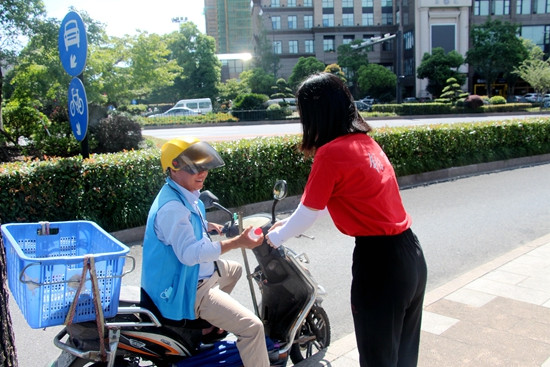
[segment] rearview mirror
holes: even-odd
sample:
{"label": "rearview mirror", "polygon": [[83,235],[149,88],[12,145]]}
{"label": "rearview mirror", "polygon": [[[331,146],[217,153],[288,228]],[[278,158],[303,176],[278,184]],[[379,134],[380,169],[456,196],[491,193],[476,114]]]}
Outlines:
{"label": "rearview mirror", "polygon": [[214,203],[220,202],[219,201],[219,199],[213,194],[208,190],[205,190],[200,193],[199,199],[204,203],[205,207],[205,209],[209,209],[214,207]]}
{"label": "rearview mirror", "polygon": [[273,190],[273,196],[274,200],[280,200],[284,199],[287,195],[288,193],[287,182],[284,180],[277,180],[275,184]]}

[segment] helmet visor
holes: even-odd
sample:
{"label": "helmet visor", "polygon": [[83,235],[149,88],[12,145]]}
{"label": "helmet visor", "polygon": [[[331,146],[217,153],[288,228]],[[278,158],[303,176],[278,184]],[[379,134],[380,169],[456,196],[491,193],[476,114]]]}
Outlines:
{"label": "helmet visor", "polygon": [[178,169],[182,169],[189,173],[194,174],[205,171],[224,166],[224,162],[218,153],[212,146],[205,142],[198,142],[186,149],[174,160],[173,165]]}

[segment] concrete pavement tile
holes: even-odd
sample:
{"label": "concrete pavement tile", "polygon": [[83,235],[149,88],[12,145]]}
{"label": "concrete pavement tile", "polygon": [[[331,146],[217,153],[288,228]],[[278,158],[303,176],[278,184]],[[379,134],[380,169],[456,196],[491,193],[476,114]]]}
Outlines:
{"label": "concrete pavement tile", "polygon": [[421,335],[419,357],[418,367],[458,367],[473,366],[472,356],[478,353],[476,350],[473,350],[472,346],[460,341],[424,332]]}
{"label": "concrete pavement tile", "polygon": [[548,301],[548,292],[543,292],[514,285],[507,284],[481,278],[469,283],[465,288],[500,296],[534,304],[541,305]]}
{"label": "concrete pavement tile", "polygon": [[474,307],[455,302],[445,299],[433,305],[429,309],[430,311],[452,317],[463,321],[467,321],[480,327],[490,327],[499,330],[506,330],[519,324],[524,320],[518,317],[513,314],[502,312],[494,300],[482,307]]}
{"label": "concrete pavement tile", "polygon": [[495,298],[496,296],[485,293],[463,288],[445,297],[446,300],[457,302],[474,307],[481,307],[489,302]]}
{"label": "concrete pavement tile", "polygon": [[485,307],[484,307],[489,313],[494,315],[499,314],[505,314],[514,315],[525,320],[533,320],[550,325],[550,310],[544,307],[507,298],[499,297]]}
{"label": "concrete pavement tile", "polygon": [[445,338],[452,339],[463,342],[471,346],[468,356],[474,360],[478,360],[477,366],[520,366],[525,367],[529,366],[538,367],[547,359],[550,352],[550,345],[527,337],[522,337],[506,331],[485,327],[468,322],[462,321],[451,328],[444,334]]}
{"label": "concrete pavement tile", "polygon": [[421,330],[427,332],[434,334],[439,335],[443,333],[459,321],[460,320],[446,316],[434,313],[428,311],[424,311],[422,317],[422,323]]}
{"label": "concrete pavement tile", "polygon": [[503,283],[516,285],[522,281],[529,279],[529,276],[521,274],[513,273],[497,269],[497,270],[491,272],[483,276],[483,278]]}

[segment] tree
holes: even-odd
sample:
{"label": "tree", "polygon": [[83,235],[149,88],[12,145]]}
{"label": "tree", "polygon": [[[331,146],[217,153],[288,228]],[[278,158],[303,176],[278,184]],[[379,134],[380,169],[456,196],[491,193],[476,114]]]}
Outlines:
{"label": "tree", "polygon": [[294,97],[292,90],[288,85],[285,79],[283,78],[279,78],[274,86],[272,86],[272,90],[273,94],[270,95],[270,98],[274,99],[281,98],[290,98]]}
{"label": "tree", "polygon": [[209,97],[215,99],[218,93],[217,86],[221,77],[221,63],[215,53],[215,39],[200,32],[195,24],[187,22],[181,24],[180,28],[178,32],[174,32],[167,36],[168,46],[172,52],[172,56],[177,62],[179,66],[183,68],[183,72],[175,79],[173,87],[168,90],[171,96],[172,102],[176,101],[183,98],[192,98]]}
{"label": "tree", "polygon": [[545,94],[550,88],[550,58],[546,60],[536,58],[534,59],[528,59],[523,61],[514,71],[514,73],[521,77],[526,82],[535,90],[535,92],[541,95]]}
{"label": "tree", "polygon": [[368,65],[368,52],[370,51],[370,47],[363,47],[359,49],[354,49],[350,46],[361,44],[363,40],[355,40],[350,43],[340,45],[337,50],[337,62],[343,70],[345,75],[348,80],[348,84],[353,95],[357,95],[359,89],[357,84],[358,80],[358,72],[361,66],[365,66]]}
{"label": "tree", "polygon": [[254,63],[255,67],[263,69],[267,74],[273,75],[274,80],[277,76],[278,71],[280,68],[280,60],[279,56],[273,52],[273,43],[268,40],[267,33],[264,29],[259,36],[255,36],[255,42]]}
{"label": "tree", "polygon": [[316,73],[321,72],[325,69],[325,64],[320,61],[311,55],[310,57],[300,57],[298,61],[294,67],[290,76],[288,80],[289,84],[293,90],[296,90],[299,84],[309,76]]}
{"label": "tree", "polygon": [[475,71],[480,77],[484,79],[488,95],[491,96],[492,92],[491,87],[499,76],[507,78],[512,71],[527,57],[527,50],[518,36],[518,25],[512,24],[508,22],[502,22],[498,20],[489,20],[481,25],[474,25],[470,32],[470,37],[472,46],[466,55],[466,63],[473,67]]}
{"label": "tree", "polygon": [[454,106],[459,99],[468,97],[468,93],[462,90],[460,85],[455,78],[451,77],[451,78],[447,79],[446,84],[440,96],[440,98],[453,104]]}
{"label": "tree", "polygon": [[242,80],[240,81],[236,79],[229,79],[224,82],[226,83],[221,83],[218,88],[219,93],[218,97],[218,101],[222,109],[228,109],[233,101],[237,98],[238,95],[250,93],[251,91],[246,82]]}
{"label": "tree", "polygon": [[347,81],[345,77],[344,73],[341,68],[338,64],[331,64],[327,65],[324,71],[324,72],[333,74],[339,77],[344,83]]}
{"label": "tree", "polygon": [[396,75],[387,68],[377,64],[370,64],[362,67],[359,70],[359,76],[358,81],[359,87],[362,93],[374,96],[384,101],[388,101],[395,97],[395,91],[397,80]]}
{"label": "tree", "polygon": [[3,69],[8,65],[13,62],[19,42],[22,36],[29,36],[33,34],[34,26],[37,22],[45,13],[43,2],[40,0],[3,0],[0,9],[0,131],[3,131],[3,127],[2,112],[1,108],[3,100],[2,96],[3,84]]}
{"label": "tree", "polygon": [[266,72],[263,68],[257,67],[252,69],[243,71],[239,76],[242,81],[249,87],[252,93],[264,94],[268,95],[271,91],[271,87],[275,84],[275,78],[272,73]]}
{"label": "tree", "polygon": [[464,84],[466,80],[466,76],[458,72],[458,68],[465,62],[463,56],[455,50],[445,53],[444,49],[440,47],[432,49],[432,54],[426,53],[424,54],[420,65],[417,69],[417,77],[420,79],[428,78],[428,85],[426,89],[429,93],[436,97],[439,97],[449,78],[455,78],[460,85]]}
{"label": "tree", "polygon": [[129,67],[131,95],[143,99],[149,96],[152,91],[167,87],[174,84],[174,80],[183,70],[174,59],[168,59],[171,53],[166,44],[159,35],[142,32],[135,38],[133,43],[129,50],[129,57],[130,63]]}

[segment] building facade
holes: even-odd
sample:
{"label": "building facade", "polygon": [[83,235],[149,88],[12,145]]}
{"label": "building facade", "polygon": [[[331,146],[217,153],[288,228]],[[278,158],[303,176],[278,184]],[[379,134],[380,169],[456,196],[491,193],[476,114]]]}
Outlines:
{"label": "building facade", "polygon": [[[288,78],[299,58],[313,56],[327,65],[337,62],[337,50],[339,46],[357,40],[366,40],[394,33],[396,38],[370,46],[368,56],[369,63],[381,64],[397,74],[401,85],[402,96],[428,97],[426,90],[427,80],[416,79],[416,70],[425,53],[430,53],[434,47],[442,47],[447,51],[455,50],[464,56],[470,47],[469,34],[472,25],[484,23],[488,19],[499,19],[520,25],[520,35],[531,40],[548,54],[550,50],[550,0],[252,0],[247,0],[247,6],[253,34],[264,34],[271,43],[275,54],[279,56],[280,66],[276,77]],[[241,0],[205,0],[205,4],[214,4],[241,3]],[[476,80],[470,80],[464,88],[471,92]],[[207,34],[216,37],[215,32],[211,32],[207,15]],[[467,64],[460,70],[468,74]],[[222,27],[218,25],[218,38]],[[249,52],[255,47],[249,44]]]}

